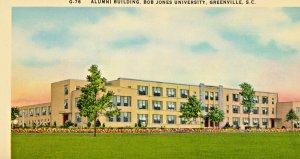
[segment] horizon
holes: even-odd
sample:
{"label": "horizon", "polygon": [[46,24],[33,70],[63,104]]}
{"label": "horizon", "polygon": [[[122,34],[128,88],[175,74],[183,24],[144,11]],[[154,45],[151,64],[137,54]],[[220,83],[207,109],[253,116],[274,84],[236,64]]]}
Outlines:
{"label": "horizon", "polygon": [[300,86],[295,84],[300,80],[300,74],[296,74],[300,66],[300,13],[300,8],[175,8],[103,8],[29,7],[13,7],[12,12],[12,95],[11,104],[16,106],[36,104],[50,101],[50,82],[71,78],[85,79],[90,64],[97,64],[101,70],[103,76],[109,79],[116,79],[120,77],[129,77],[135,79],[144,79],[156,81],[168,81],[176,83],[199,84],[199,82],[215,86],[222,85],[228,88],[238,88],[238,84],[244,82],[250,83],[257,90],[278,93],[278,101],[284,102],[291,101],[300,101]]}

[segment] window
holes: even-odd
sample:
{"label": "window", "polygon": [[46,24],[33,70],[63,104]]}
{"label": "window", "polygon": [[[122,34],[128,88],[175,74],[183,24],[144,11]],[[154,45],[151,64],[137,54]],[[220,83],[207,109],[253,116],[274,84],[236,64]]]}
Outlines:
{"label": "window", "polygon": [[21,110],[20,109],[18,117],[23,117],[23,113],[25,113]]}
{"label": "window", "polygon": [[268,124],[268,118],[262,118],[262,125],[267,126]]}
{"label": "window", "polygon": [[30,108],[29,110],[29,114],[32,118],[33,114],[33,108]]}
{"label": "window", "polygon": [[68,109],[68,99],[65,99],[64,102],[64,109]]}
{"label": "window", "polygon": [[160,124],[162,123],[162,115],[154,114],[153,115],[153,123]]}
{"label": "window", "polygon": [[239,94],[233,94],[233,98],[231,99],[235,102],[238,102],[239,100]]}
{"label": "window", "polygon": [[262,104],[268,104],[268,97],[267,96],[263,96],[262,99]]}
{"label": "window", "polygon": [[46,106],[42,107],[42,114],[43,116],[46,115],[46,107],[44,107]]}
{"label": "window", "polygon": [[276,109],[272,108],[272,114],[275,114],[275,110]]}
{"label": "window", "polygon": [[117,115],[116,118],[116,122],[121,122],[121,114],[119,115]]}
{"label": "window", "polygon": [[300,107],[296,107],[296,113],[299,114],[300,114]]}
{"label": "window", "polygon": [[255,96],[253,100],[254,100],[254,103],[259,103],[259,96]]}
{"label": "window", "polygon": [[160,87],[153,87],[152,92],[153,92],[153,96],[162,96],[162,88]]}
{"label": "window", "polygon": [[64,95],[68,95],[68,85],[65,85],[64,88]]}
{"label": "window", "polygon": [[152,102],[153,106],[153,110],[162,110],[162,101],[154,101]]}
{"label": "window", "polygon": [[171,88],[167,88],[167,97],[176,97],[176,89]]}
{"label": "window", "polygon": [[40,108],[39,107],[35,107],[35,116],[39,116],[40,112]]}
{"label": "window", "polygon": [[219,99],[218,94],[218,92],[215,92],[215,100],[217,101]]}
{"label": "window", "polygon": [[228,115],[229,111],[229,105],[227,105],[226,108],[226,112]]}
{"label": "window", "polygon": [[226,100],[228,103],[229,99],[229,95],[226,95]]}
{"label": "window", "polygon": [[262,114],[267,115],[268,115],[268,107],[262,107]]}
{"label": "window", "polygon": [[79,98],[75,98],[75,102],[73,103],[75,103],[75,107],[78,108],[78,102],[80,98],[78,97]]}
{"label": "window", "polygon": [[234,125],[236,126],[239,125],[240,121],[240,118],[236,117],[234,117],[232,118],[233,124]]}
{"label": "window", "polygon": [[253,125],[258,125],[259,123],[259,118],[255,118],[251,119],[253,120]]}
{"label": "window", "polygon": [[80,90],[80,86],[76,86],[76,90]]}
{"label": "window", "polygon": [[48,106],[48,115],[51,115],[51,106]]}
{"label": "window", "polygon": [[207,112],[208,112],[208,107],[210,107],[206,104],[204,108],[204,111]]}
{"label": "window", "polygon": [[180,102],[180,110],[185,106],[186,102]]}
{"label": "window", "polygon": [[184,118],[180,118],[180,123],[183,124],[187,124],[188,120]]}
{"label": "window", "polygon": [[142,126],[146,126],[148,122],[148,115],[146,114],[138,114],[137,116],[138,120],[137,120],[140,125]]}
{"label": "window", "polygon": [[214,98],[214,92],[210,92],[210,100],[213,100]]}
{"label": "window", "polygon": [[272,98],[272,104],[276,103],[274,102],[274,98]]}
{"label": "window", "polygon": [[248,125],[249,123],[249,119],[247,118],[243,118],[243,125]]}
{"label": "window", "polygon": [[147,95],[148,93],[148,87],[146,86],[138,86],[138,95]]}
{"label": "window", "polygon": [[257,107],[253,107],[253,114],[259,114],[259,108]]}
{"label": "window", "polygon": [[188,90],[182,89],[180,90],[181,98],[188,98],[189,92]]}
{"label": "window", "polygon": [[79,113],[75,113],[75,122],[77,123],[81,122],[81,117]]}
{"label": "window", "polygon": [[248,107],[244,106],[243,107],[243,112],[244,114],[248,114]]}
{"label": "window", "polygon": [[235,105],[232,106],[233,110],[233,113],[238,114],[236,113],[240,113],[239,112],[240,107]]}
{"label": "window", "polygon": [[113,96],[113,105],[116,106],[129,106],[127,107],[131,106],[131,97],[129,96]]}
{"label": "window", "polygon": [[121,116],[123,116],[123,122],[130,122],[131,120],[131,113],[129,112],[123,112],[122,111]]}
{"label": "window", "polygon": [[209,96],[209,92],[206,91],[205,94],[205,100],[208,100]]}
{"label": "window", "polygon": [[172,110],[172,111],[176,110],[176,102],[167,102],[167,110]]}
{"label": "window", "polygon": [[148,101],[146,100],[138,100],[138,109],[148,109]]}
{"label": "window", "polygon": [[113,117],[109,117],[108,120],[109,122],[113,122],[114,120],[114,118]]}
{"label": "window", "polygon": [[167,115],[167,124],[176,124],[176,116],[174,115]]}

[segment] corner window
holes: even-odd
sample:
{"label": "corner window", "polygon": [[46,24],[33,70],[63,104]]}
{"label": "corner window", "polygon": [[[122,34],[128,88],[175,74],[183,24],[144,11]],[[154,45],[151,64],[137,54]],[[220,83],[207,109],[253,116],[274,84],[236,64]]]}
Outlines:
{"label": "corner window", "polygon": [[64,102],[64,109],[68,109],[68,99],[65,99]]}
{"label": "corner window", "polygon": [[64,88],[64,95],[68,95],[68,85],[65,85]]}
{"label": "corner window", "polygon": [[215,100],[218,101],[219,97],[218,96],[218,92],[215,92]]}

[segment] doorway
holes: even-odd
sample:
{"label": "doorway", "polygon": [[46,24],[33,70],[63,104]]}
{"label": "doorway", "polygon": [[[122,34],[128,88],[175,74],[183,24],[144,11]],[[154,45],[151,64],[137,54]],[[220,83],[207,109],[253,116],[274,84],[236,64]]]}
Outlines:
{"label": "doorway", "polygon": [[63,114],[63,126],[68,119],[68,114]]}

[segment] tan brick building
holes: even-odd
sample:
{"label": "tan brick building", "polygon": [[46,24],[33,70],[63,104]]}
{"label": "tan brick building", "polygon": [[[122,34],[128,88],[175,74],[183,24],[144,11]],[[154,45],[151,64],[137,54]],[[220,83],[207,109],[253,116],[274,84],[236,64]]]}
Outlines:
{"label": "tan brick building", "polygon": [[[201,124],[204,127],[210,127],[213,125],[208,120],[198,119],[190,124],[186,124],[186,120],[180,118],[180,108],[187,100],[189,95],[196,95],[204,107],[203,113],[205,116],[211,107],[218,107],[224,111],[225,119],[218,125],[223,126],[227,121],[231,125],[237,125],[241,126],[249,124],[254,125],[258,124],[262,127],[277,127],[276,122],[275,124],[277,111],[276,106],[278,99],[277,93],[264,92],[256,91],[256,105],[249,122],[248,115],[243,111],[245,110],[241,104],[242,98],[238,93],[242,90],[226,88],[222,86],[211,86],[201,83],[198,85],[194,85],[162,82],[122,78],[118,78],[117,80],[109,81],[106,86],[107,90],[114,91],[113,104],[121,109],[121,115],[113,118],[100,117],[100,121],[107,126],[116,127],[134,126],[139,122],[148,127],[185,128],[199,128]],[[87,120],[79,116],[79,111],[75,104],[81,95],[80,87],[84,86],[87,82],[83,80],[78,80],[70,79],[57,82],[51,84],[51,102],[49,103],[21,107],[20,115],[25,112],[30,108],[37,112],[47,105],[46,116],[41,115],[33,117],[25,116],[19,118],[20,123],[24,122],[28,126],[34,122],[38,125],[42,122],[48,121],[52,124],[63,125],[66,120],[70,120],[80,126],[86,126]]]}
{"label": "tan brick building", "polygon": [[[277,104],[277,119],[278,117],[277,125],[278,127],[282,127],[283,126],[287,128],[291,128],[291,122],[287,122],[286,120],[286,116],[291,109],[293,109],[296,113],[297,114],[299,119],[300,119],[300,102],[281,102]],[[296,124],[299,129],[300,125],[300,120],[297,121],[293,123]]]}

